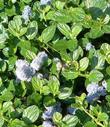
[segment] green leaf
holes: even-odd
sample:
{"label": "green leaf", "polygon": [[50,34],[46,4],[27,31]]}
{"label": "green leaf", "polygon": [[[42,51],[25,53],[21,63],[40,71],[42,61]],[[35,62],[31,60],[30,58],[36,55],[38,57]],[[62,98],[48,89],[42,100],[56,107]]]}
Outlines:
{"label": "green leaf", "polygon": [[56,42],[53,46],[59,53],[60,51],[60,54],[62,58],[62,59],[67,60],[71,60],[70,56],[67,54],[67,49],[71,51],[71,52],[75,50],[77,47],[77,40],[75,39],[71,40],[68,40],[70,41],[64,40],[60,40]]}
{"label": "green leaf", "polygon": [[[0,97],[0,101],[9,101],[13,99],[13,95],[10,91],[6,90],[5,89]],[[8,95],[8,96],[7,97],[7,95]]]}
{"label": "green leaf", "polygon": [[27,28],[22,26],[22,21],[20,16],[16,16],[13,18],[14,19],[10,21],[8,26],[9,32],[15,36],[19,37],[25,34],[27,30]]}
{"label": "green leaf", "polygon": [[31,40],[35,38],[37,34],[38,30],[38,25],[36,21],[33,21],[29,23],[28,26],[26,36],[29,40]]}
{"label": "green leaf", "polygon": [[1,116],[0,118],[0,127],[3,127],[4,121],[4,120]]}
{"label": "green leaf", "polygon": [[16,119],[12,121],[11,122],[9,125],[9,127],[26,127],[28,126],[24,123],[25,122],[18,119]]}
{"label": "green leaf", "polygon": [[97,24],[97,26],[93,26],[90,31],[91,32],[89,32],[85,35],[89,38],[95,39],[101,37],[104,33],[101,26],[99,25],[101,24]]}
{"label": "green leaf", "polygon": [[106,43],[104,43],[100,46],[102,47],[100,48],[102,52],[104,55],[108,55],[110,52],[110,45]]}
{"label": "green leaf", "polygon": [[69,70],[71,71],[67,70],[65,71],[64,72],[63,70],[62,75],[68,80],[76,79],[78,77],[79,73],[74,71]]}
{"label": "green leaf", "polygon": [[57,123],[59,123],[60,122],[62,118],[62,114],[58,112],[55,112],[53,115],[53,121]]}
{"label": "green leaf", "polygon": [[100,71],[96,70],[92,70],[89,75],[89,77],[88,77],[90,82],[98,82],[102,80],[104,76]]}
{"label": "green leaf", "polygon": [[12,104],[14,104],[10,101],[6,102],[4,102],[3,105],[3,112],[5,112],[9,110],[10,111],[12,107]]}
{"label": "green leaf", "polygon": [[35,105],[31,105],[33,106],[30,106],[23,111],[23,116],[22,116],[24,120],[30,123],[32,123],[36,121],[38,119],[39,115],[39,110],[37,106]]}
{"label": "green leaf", "polygon": [[58,11],[54,12],[56,11],[50,11],[46,16],[47,19],[57,21],[59,23],[68,23],[72,21],[72,17],[71,16],[67,10],[62,10]]}
{"label": "green leaf", "polygon": [[56,29],[56,25],[52,25],[50,26],[49,26],[45,29],[43,31],[40,38],[41,38],[41,42],[42,40],[45,44],[46,43],[52,40],[53,36],[54,36]]}
{"label": "green leaf", "polygon": [[24,3],[28,4],[33,0],[22,0]]}
{"label": "green leaf", "polygon": [[70,115],[66,115],[63,119],[63,122],[67,123],[65,124],[69,126],[67,127],[75,127],[78,122],[79,121],[77,116]]}
{"label": "green leaf", "polygon": [[98,116],[98,120],[101,121],[107,121],[109,117],[106,113],[99,113]]}
{"label": "green leaf", "polygon": [[109,65],[110,63],[110,55],[109,53],[106,57],[106,61],[107,61]]}
{"label": "green leaf", "polygon": [[72,18],[72,21],[78,23],[76,22],[80,22],[83,21],[86,15],[83,9],[81,8],[74,8],[76,7],[72,8],[72,6],[69,10],[69,12]]}
{"label": "green leaf", "polygon": [[109,65],[106,69],[106,73],[110,76],[110,67]]}
{"label": "green leaf", "polygon": [[65,88],[62,88],[58,97],[60,98],[58,99],[62,99],[61,100],[69,98],[72,93],[72,88],[67,87],[63,87]]}
{"label": "green leaf", "polygon": [[79,57],[80,55],[82,58],[83,54],[83,50],[80,46],[74,51],[73,52],[73,60],[77,60]]}
{"label": "green leaf", "polygon": [[107,6],[107,2],[104,0],[85,0],[85,4],[87,8],[96,7],[102,9],[103,9]]}
{"label": "green leaf", "polygon": [[32,60],[36,57],[36,54],[33,52],[24,48],[22,48],[20,54],[21,52],[21,56],[22,55],[26,58]]}
{"label": "green leaf", "polygon": [[35,77],[33,77],[32,80],[32,85],[34,89],[35,90],[41,92],[43,88],[44,82],[44,81]]}
{"label": "green leaf", "polygon": [[107,82],[107,91],[110,92],[110,79],[109,79],[105,82]]}
{"label": "green leaf", "polygon": [[70,37],[71,31],[70,27],[66,24],[62,23],[59,23],[57,26],[60,32],[68,38]]}
{"label": "green leaf", "polygon": [[46,96],[45,95],[44,100],[43,102],[46,107],[48,107],[54,105],[56,102],[55,98],[51,96]]}
{"label": "green leaf", "polygon": [[86,57],[82,58],[79,62],[80,66],[80,70],[79,68],[80,71],[85,71],[87,68],[89,64],[89,59]]}
{"label": "green leaf", "polygon": [[93,122],[90,121],[88,122],[83,126],[86,127],[97,127],[97,125]]}
{"label": "green leaf", "polygon": [[2,24],[0,24],[0,43],[4,43],[8,37],[8,35],[6,31],[6,30]]}
{"label": "green leaf", "polygon": [[103,69],[104,68],[105,60],[105,56],[104,56],[100,54],[98,56],[98,62],[96,66],[95,65],[95,69]]}
{"label": "green leaf", "polygon": [[6,70],[7,66],[6,62],[4,60],[0,60],[0,72],[4,72]]}
{"label": "green leaf", "polygon": [[107,1],[105,0],[85,0],[85,4],[87,8],[87,10],[88,8],[93,18],[98,19],[96,18],[100,16],[103,15],[104,8],[105,10],[107,6]]}
{"label": "green leaf", "polygon": [[48,86],[50,90],[50,91],[54,96],[58,94],[59,93],[59,89],[60,83],[58,79],[54,76],[52,76],[49,81]]}
{"label": "green leaf", "polygon": [[78,35],[82,30],[82,26],[78,25],[75,25],[72,29],[72,33],[71,34],[72,38],[76,38]]}

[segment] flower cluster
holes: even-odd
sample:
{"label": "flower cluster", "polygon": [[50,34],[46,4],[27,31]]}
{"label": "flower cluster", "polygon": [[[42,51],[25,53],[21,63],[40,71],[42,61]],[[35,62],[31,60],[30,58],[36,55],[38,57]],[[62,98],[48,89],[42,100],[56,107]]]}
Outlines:
{"label": "flower cluster", "polygon": [[50,3],[52,1],[50,0],[41,0],[40,3],[40,5],[46,5]]}
{"label": "flower cluster", "polygon": [[102,84],[102,86],[100,86],[96,83],[92,83],[88,85],[86,89],[88,93],[87,96],[87,101],[90,103],[95,100],[99,99],[100,96],[105,96],[106,94],[106,89],[107,85],[105,81],[103,81]]}
{"label": "flower cluster", "polygon": [[[15,71],[17,78],[18,79],[22,81],[30,81],[33,75],[35,75],[35,72],[40,70],[41,68],[48,59],[48,55],[44,52],[39,52],[41,53],[38,53],[37,57],[33,60],[31,64],[30,64],[25,60],[20,60],[20,59],[16,61],[16,71]],[[43,75],[41,73],[37,73],[36,76],[38,78],[43,78]]]}
{"label": "flower cluster", "polygon": [[24,20],[26,24],[29,20],[29,17],[32,15],[31,8],[28,4],[27,6],[25,6],[23,11],[22,13],[22,17]]}
{"label": "flower cluster", "polygon": [[87,44],[85,48],[86,51],[90,51],[89,50],[95,47],[90,43],[87,43]]}
{"label": "flower cluster", "polygon": [[39,71],[43,65],[47,62],[48,56],[45,52],[42,52],[38,53],[37,57],[33,60],[30,66],[36,70],[37,71]]}
{"label": "flower cluster", "polygon": [[54,58],[54,60],[53,60],[56,64],[57,71],[60,71],[62,68],[62,64],[60,59],[58,58]]}
{"label": "flower cluster", "polygon": [[45,127],[55,127],[51,121],[43,121],[43,122],[42,126]]}
{"label": "flower cluster", "polygon": [[[55,112],[61,112],[62,111],[61,104],[59,103],[53,106],[50,106],[50,107],[45,107],[46,109],[42,115],[42,117],[44,119],[44,123],[43,124],[45,123],[48,123],[49,124],[52,125],[52,123],[49,121],[52,120],[53,115]],[[44,127],[48,127],[48,126],[44,126]],[[49,126],[49,127],[53,127],[53,126]],[[50,123],[51,123],[51,124]],[[47,124],[46,125],[47,125]]]}

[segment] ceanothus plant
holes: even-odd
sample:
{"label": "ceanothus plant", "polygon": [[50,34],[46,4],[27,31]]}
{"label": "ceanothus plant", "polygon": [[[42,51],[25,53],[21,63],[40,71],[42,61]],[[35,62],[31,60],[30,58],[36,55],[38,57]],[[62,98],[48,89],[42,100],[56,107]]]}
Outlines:
{"label": "ceanothus plant", "polygon": [[0,0],[0,127],[72,127],[110,127],[110,34],[110,0]]}

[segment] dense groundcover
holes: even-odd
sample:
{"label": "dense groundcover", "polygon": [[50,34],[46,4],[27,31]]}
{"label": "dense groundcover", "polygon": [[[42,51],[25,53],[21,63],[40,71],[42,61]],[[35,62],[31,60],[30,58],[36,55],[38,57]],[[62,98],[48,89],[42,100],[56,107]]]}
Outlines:
{"label": "dense groundcover", "polygon": [[0,127],[110,127],[110,43],[110,0],[34,0],[0,0]]}

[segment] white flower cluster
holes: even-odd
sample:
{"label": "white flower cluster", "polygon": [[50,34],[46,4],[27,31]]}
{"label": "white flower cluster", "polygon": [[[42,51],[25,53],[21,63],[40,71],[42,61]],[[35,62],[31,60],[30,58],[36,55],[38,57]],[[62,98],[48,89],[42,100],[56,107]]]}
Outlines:
{"label": "white flower cluster", "polygon": [[60,59],[58,58],[54,58],[53,60],[56,64],[57,71],[60,71],[62,68],[62,64]]}
{"label": "white flower cluster", "polygon": [[24,20],[26,24],[29,20],[29,17],[32,15],[31,8],[29,5],[26,5],[23,10],[22,15],[23,20],[24,18]]}
{"label": "white flower cluster", "polygon": [[86,89],[88,93],[87,96],[87,101],[90,103],[95,100],[99,99],[100,96],[105,96],[106,95],[106,91],[107,85],[106,81],[103,81],[102,84],[102,86],[100,86],[96,83],[92,83],[88,85]]}
{"label": "white flower cluster", "polygon": [[46,5],[50,3],[52,1],[50,0],[41,0],[40,3],[40,5]]}
{"label": "white flower cluster", "polygon": [[[30,64],[25,60],[17,60],[16,63],[16,71],[15,71],[17,78],[18,79],[22,81],[30,81],[31,80],[33,75],[35,75],[36,71],[39,71],[44,64],[48,59],[48,55],[44,52],[39,52],[41,53],[38,53],[37,57],[33,60],[31,64]],[[39,78],[43,78],[43,75],[42,74],[37,72],[36,77]]]}
{"label": "white flower cluster", "polygon": [[87,43],[87,44],[85,48],[86,51],[90,51],[89,50],[95,47],[90,43]]}

